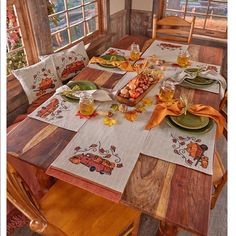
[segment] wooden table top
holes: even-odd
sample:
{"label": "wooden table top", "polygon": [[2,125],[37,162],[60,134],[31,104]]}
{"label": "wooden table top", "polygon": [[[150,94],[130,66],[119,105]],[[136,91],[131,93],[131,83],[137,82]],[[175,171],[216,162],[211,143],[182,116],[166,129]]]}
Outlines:
{"label": "wooden table top", "polygon": [[[212,177],[200,172],[154,158],[140,154],[137,162],[133,170],[121,199],[121,202],[131,207],[134,207],[158,219],[171,223],[194,233],[201,235],[207,235],[210,206]],[[44,170],[46,170],[70,141],[76,133],[72,131],[67,130],[33,119],[27,118],[7,135],[7,153],[10,155]],[[99,85],[108,88],[113,88],[123,75],[87,68],[86,68],[74,79],[79,80],[84,79],[93,81]],[[193,60],[217,65],[221,65],[223,56],[223,50],[219,48],[215,48],[197,45],[190,45],[189,49]],[[217,108],[220,101],[219,95],[201,90],[192,90],[194,97],[194,102],[207,104]],[[128,36],[114,46],[127,50],[132,42],[137,42],[142,46],[146,38],[132,36]],[[185,88],[178,87],[178,92]]]}

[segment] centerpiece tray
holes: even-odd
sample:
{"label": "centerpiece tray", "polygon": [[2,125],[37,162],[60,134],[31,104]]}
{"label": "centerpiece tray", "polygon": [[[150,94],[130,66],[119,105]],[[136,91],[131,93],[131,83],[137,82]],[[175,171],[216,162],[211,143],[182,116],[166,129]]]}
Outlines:
{"label": "centerpiece tray", "polygon": [[149,75],[143,74],[141,73],[134,78],[130,81],[121,89],[117,91],[116,97],[117,101],[121,103],[132,107],[139,103],[149,92],[153,89],[160,79],[160,77],[156,76],[153,77]]}

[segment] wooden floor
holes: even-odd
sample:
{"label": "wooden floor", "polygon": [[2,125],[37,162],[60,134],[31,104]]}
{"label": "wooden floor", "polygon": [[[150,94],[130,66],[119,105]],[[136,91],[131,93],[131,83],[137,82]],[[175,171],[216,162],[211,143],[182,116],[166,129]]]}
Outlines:
{"label": "wooden floor", "polygon": [[[223,191],[216,205],[215,209],[211,211],[209,231],[208,234],[210,236],[226,236],[227,234],[227,185],[223,190]],[[142,214],[140,226],[138,236],[156,236],[157,229],[159,224],[159,221],[152,218],[144,214]],[[227,155],[226,142],[224,138],[222,138],[218,141],[217,142],[216,147],[220,154],[223,160],[224,165],[227,166]],[[36,236],[39,234],[34,233],[29,230],[28,226],[16,231],[8,236]],[[185,231],[181,231],[178,235],[179,236],[190,236],[194,234],[192,234]]]}

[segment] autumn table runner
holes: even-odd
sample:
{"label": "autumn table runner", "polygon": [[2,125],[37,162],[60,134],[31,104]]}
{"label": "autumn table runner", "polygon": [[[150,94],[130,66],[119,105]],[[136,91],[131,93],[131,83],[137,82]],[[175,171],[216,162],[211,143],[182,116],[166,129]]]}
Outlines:
{"label": "autumn table runner", "polygon": [[[149,131],[144,129],[144,127],[151,114],[151,111],[139,113],[138,119],[134,122],[124,119],[124,114],[121,112],[117,112],[116,116],[116,124],[112,125],[105,125],[103,116],[97,116],[91,119],[84,125],[58,157],[51,165],[47,171],[47,173],[65,181],[76,183],[81,180],[81,178],[94,184],[100,186],[110,189],[116,192],[119,196],[116,200],[118,201],[122,194],[131,173],[137,160]],[[99,106],[99,111],[107,111],[112,107],[112,103],[106,103]],[[69,176],[64,174],[65,173],[69,174]]]}

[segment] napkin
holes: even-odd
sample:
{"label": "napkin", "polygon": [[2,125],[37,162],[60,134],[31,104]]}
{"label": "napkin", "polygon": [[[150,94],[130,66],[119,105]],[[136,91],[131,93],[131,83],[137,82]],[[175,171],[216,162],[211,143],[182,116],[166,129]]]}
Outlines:
{"label": "napkin", "polygon": [[[227,87],[226,83],[225,78],[215,71],[213,70],[207,70],[205,71],[200,71],[198,74],[200,76],[209,79],[218,81],[220,85],[220,95],[222,99],[224,96],[225,91]],[[179,71],[181,70],[175,70],[173,74],[175,77],[177,83],[179,84],[183,82],[186,78],[190,79],[194,79],[197,76],[197,73],[187,72],[185,70]]]}
{"label": "napkin", "polygon": [[[92,95],[95,101],[105,102],[106,101],[112,101],[111,97],[110,96],[110,92],[107,91],[102,89],[98,89],[100,90],[85,90],[86,92],[87,93]],[[56,94],[59,94],[65,91],[70,90],[72,89],[66,85],[64,85],[60,87],[61,88],[56,89]],[[85,92],[82,90],[80,91],[74,91],[73,94],[74,96],[79,97],[81,93],[81,92]]]}
{"label": "napkin", "polygon": [[138,63],[134,65],[133,65],[128,61],[114,61],[106,60],[100,57],[93,57],[90,61],[90,63],[97,63],[107,65],[112,65],[120,69],[121,70],[129,72],[133,72],[135,71],[139,73],[144,69],[147,67],[147,60],[143,60]]}
{"label": "napkin", "polygon": [[[145,128],[146,129],[150,129],[160,124],[166,116],[170,115],[174,116],[178,116],[183,114],[183,111],[184,105],[181,101],[177,100],[172,101],[174,102],[166,102],[168,103],[163,102],[158,104],[155,108],[150,119],[149,120]],[[213,119],[216,123],[217,125],[217,129],[216,133],[217,137],[220,137],[223,132],[225,122],[225,118],[221,115],[219,111],[215,110],[213,107],[204,105],[202,104],[194,104],[190,106],[189,105],[188,112],[189,112],[195,115],[208,117]]]}

